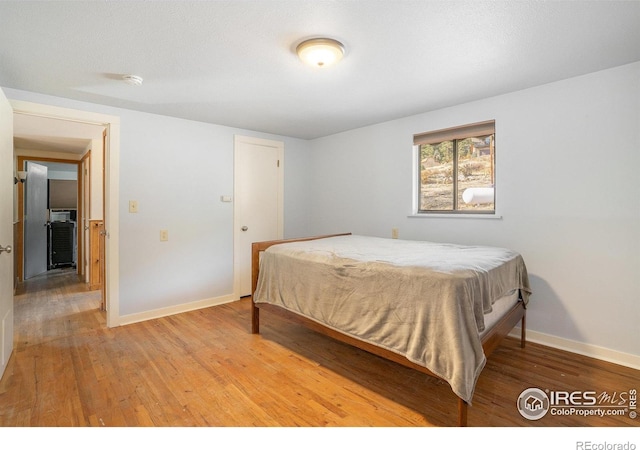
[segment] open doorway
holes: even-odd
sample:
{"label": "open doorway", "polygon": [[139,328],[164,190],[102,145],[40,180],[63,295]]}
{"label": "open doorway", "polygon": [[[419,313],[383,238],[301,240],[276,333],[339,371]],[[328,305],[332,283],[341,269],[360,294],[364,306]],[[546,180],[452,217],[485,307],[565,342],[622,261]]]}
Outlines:
{"label": "open doorway", "polygon": [[[39,278],[38,286],[50,279],[52,283],[58,279],[51,276],[51,271],[67,273],[72,270],[77,276],[77,281],[86,285],[87,290],[98,290],[102,292],[102,283],[94,280],[103,280],[104,254],[99,243],[91,242],[101,237],[90,233],[90,224],[95,222],[104,223],[102,216],[92,218],[89,206],[91,197],[104,198],[101,185],[97,192],[91,189],[88,164],[90,150],[79,160],[17,155],[17,167],[25,175],[18,188],[17,261],[16,275],[19,283]],[[106,303],[103,296],[100,306],[100,310],[106,310]],[[24,149],[16,147],[16,153],[25,153]]]}
{"label": "open doorway", "polygon": [[[82,276],[86,269],[85,261],[101,260],[102,289],[107,326],[118,326],[117,275],[111,280],[109,274],[117,274],[117,162],[119,151],[119,118],[106,115],[19,101],[10,101],[14,112],[14,157],[16,171],[23,170],[21,165],[30,160],[76,164],[78,200],[76,212],[77,232],[77,261],[75,270]],[[14,226],[15,234],[21,239],[16,239],[16,279],[24,280],[22,263],[24,244],[23,240],[24,223],[18,223]],[[98,219],[100,223],[95,229],[102,242],[95,246],[94,256],[100,254],[99,258],[90,258],[89,225]],[[87,146],[86,138],[67,133],[70,127],[76,129],[91,128],[98,132],[93,138],[95,145]],[[16,210],[15,218],[19,221],[24,218],[24,211],[17,210],[24,207],[24,192],[18,187],[15,200]],[[83,150],[69,151],[67,147],[80,144]],[[29,122],[29,133],[19,126],[23,123]],[[108,223],[112,224],[111,231],[106,228]],[[41,127],[34,127],[34,123],[39,123]]]}

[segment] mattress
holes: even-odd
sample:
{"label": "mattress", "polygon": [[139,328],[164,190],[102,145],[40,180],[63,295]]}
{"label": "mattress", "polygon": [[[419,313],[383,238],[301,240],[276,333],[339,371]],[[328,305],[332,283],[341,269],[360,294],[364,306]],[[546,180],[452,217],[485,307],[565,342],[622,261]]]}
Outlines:
{"label": "mattress", "polygon": [[501,297],[494,302],[492,310],[484,315],[484,319],[485,329],[479,333],[481,338],[490,331],[491,328],[503,317],[507,314],[520,299],[520,294],[519,290],[515,290],[502,297]]}

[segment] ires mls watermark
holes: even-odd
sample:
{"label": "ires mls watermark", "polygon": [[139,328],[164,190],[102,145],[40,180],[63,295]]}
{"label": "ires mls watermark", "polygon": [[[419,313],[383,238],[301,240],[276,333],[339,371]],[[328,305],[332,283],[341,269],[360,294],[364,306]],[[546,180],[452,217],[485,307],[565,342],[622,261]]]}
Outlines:
{"label": "ires mls watermark", "polygon": [[620,392],[572,391],[562,391],[542,390],[538,388],[528,388],[521,393],[517,400],[517,409],[523,417],[530,420],[538,420],[548,414],[559,416],[575,415],[580,416],[596,416],[600,417],[609,416],[627,416],[632,419],[637,419],[637,389]]}

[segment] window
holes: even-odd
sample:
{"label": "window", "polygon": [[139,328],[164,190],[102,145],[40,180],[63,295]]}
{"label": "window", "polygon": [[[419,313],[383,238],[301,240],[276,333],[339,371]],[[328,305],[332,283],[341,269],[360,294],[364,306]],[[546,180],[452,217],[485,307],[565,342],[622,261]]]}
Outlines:
{"label": "window", "polygon": [[414,145],[417,149],[418,186],[417,213],[450,213],[495,214],[495,120],[473,124],[414,135]]}

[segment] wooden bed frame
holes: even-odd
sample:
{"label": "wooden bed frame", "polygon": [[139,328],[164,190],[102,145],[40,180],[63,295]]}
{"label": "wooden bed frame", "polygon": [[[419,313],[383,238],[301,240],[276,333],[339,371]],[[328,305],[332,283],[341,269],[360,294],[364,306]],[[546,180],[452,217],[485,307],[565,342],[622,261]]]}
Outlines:
{"label": "wooden bed frame", "polygon": [[[341,333],[305,317],[271,304],[263,304],[257,305],[253,300],[257,285],[259,274],[260,253],[273,245],[290,242],[297,242],[339,236],[350,235],[351,233],[335,234],[301,238],[257,242],[252,244],[252,288],[251,311],[251,332],[259,335],[259,314],[261,309],[275,314],[296,323],[301,324],[315,331],[368,352],[437,378],[440,378],[424,367],[410,361],[404,357],[396,353]],[[523,302],[519,301],[515,306],[502,317],[482,338],[482,344],[485,355],[488,357],[493,351],[520,321],[521,323],[521,347],[525,348],[526,336],[526,311]],[[467,426],[468,403],[459,397],[458,402],[458,426]]]}

